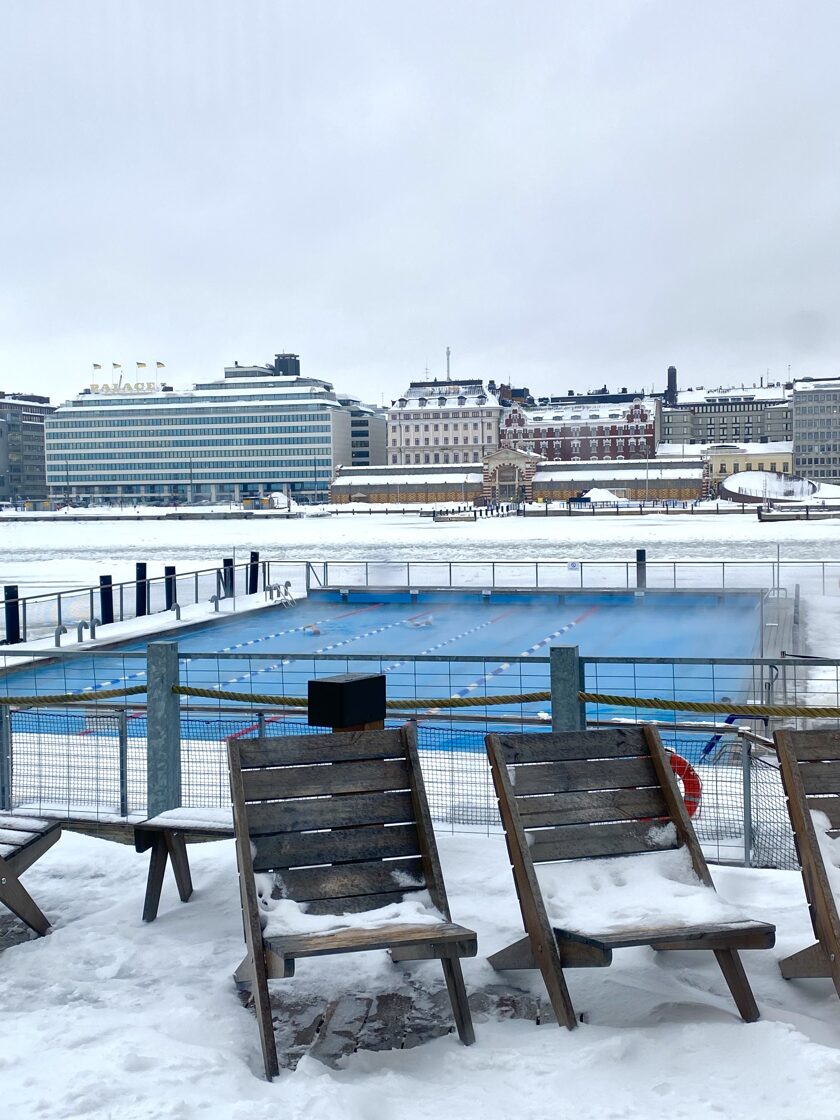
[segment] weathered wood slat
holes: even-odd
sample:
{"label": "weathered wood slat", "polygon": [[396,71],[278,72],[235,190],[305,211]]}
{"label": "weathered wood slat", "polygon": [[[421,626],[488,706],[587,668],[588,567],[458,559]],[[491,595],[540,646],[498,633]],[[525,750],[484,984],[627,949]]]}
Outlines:
{"label": "weathered wood slat", "polygon": [[791,733],[792,752],[798,762],[819,761],[835,761],[840,760],[840,731],[828,729],[799,731]]}
{"label": "weathered wood slat", "polygon": [[533,829],[526,832],[531,857],[535,863],[580,858],[595,858],[673,849],[680,846],[675,831],[671,825],[672,840],[662,843],[662,827],[653,822],[635,821],[627,821],[607,824],[575,825],[550,828]]}
{"label": "weathered wood slat", "polygon": [[344,761],[357,761],[405,757],[405,749],[402,743],[399,730],[389,730],[294,736],[286,736],[239,740],[240,756],[243,771],[254,767],[292,765],[311,765],[322,763]]}
{"label": "weathered wood slat", "polygon": [[399,825],[387,828],[375,825],[306,833],[300,832],[258,836],[251,838],[254,846],[253,865],[256,872],[286,868],[413,856],[421,854],[415,825]]}
{"label": "weathered wood slat", "polygon": [[402,760],[337,763],[328,765],[289,767],[261,770],[244,771],[242,775],[245,802],[345,793],[409,789],[407,764]]}
{"label": "weathered wood slat", "polygon": [[647,756],[648,752],[640,729],[632,727],[593,731],[565,732],[562,740],[550,733],[526,733],[513,735],[499,734],[498,738],[507,764],[535,762],[566,761],[628,757]]}
{"label": "weathered wood slat", "polygon": [[285,896],[300,902],[331,898],[361,896],[393,891],[404,892],[425,889],[426,884],[420,857],[410,857],[386,862],[380,861],[338,864],[327,867],[278,871],[277,878]]}
{"label": "weathered wood slat", "polygon": [[306,908],[308,913],[319,915],[331,914],[332,915],[357,914],[396,904],[402,901],[403,897],[406,892],[405,888],[399,888],[393,891],[384,891],[380,893],[350,896],[330,897],[309,901]]}
{"label": "weathered wood slat", "polygon": [[46,831],[55,826],[55,821],[17,815],[13,813],[0,813],[0,829],[10,829],[35,834],[39,834]]}
{"label": "weathered wood slat", "polygon": [[[802,877],[814,932],[825,956],[835,989],[840,996],[840,915],[822,855],[814,823],[811,816],[811,801],[807,793],[837,793],[840,789],[839,764],[834,762],[815,762],[799,763],[797,759],[801,741],[813,748],[816,734],[783,729],[773,733],[780,764],[780,773],[787,800],[787,805],[801,866]],[[782,963],[782,974],[788,975]],[[804,954],[801,963],[808,958]]]}
{"label": "weathered wood slat", "polygon": [[581,933],[559,929],[554,930],[559,942],[579,942],[593,945],[606,950],[647,945],[662,948],[668,944],[680,949],[701,948],[705,949],[723,947],[743,949],[772,947],[775,941],[775,926],[766,923],[746,920],[741,922],[719,923],[677,924],[647,927],[629,926],[605,932],[591,932]]}
{"label": "weathered wood slat", "polygon": [[643,758],[527,764],[513,767],[512,784],[517,800],[523,795],[562,792],[615,789],[660,785],[651,760]]}
{"label": "weathered wood slat", "polygon": [[834,796],[828,795],[818,796],[808,796],[806,801],[809,812],[817,811],[825,814],[834,828],[840,828],[840,796]]}
{"label": "weathered wood slat", "polygon": [[[384,949],[399,946],[418,945],[425,946],[461,944],[470,951],[463,955],[474,955],[477,939],[474,932],[453,923],[440,922],[435,924],[423,924],[413,925],[397,923],[368,928],[352,927],[323,933],[276,936],[264,938],[266,945],[281,958],[286,956],[298,958],[362,950]],[[436,954],[429,952],[430,957]]]}
{"label": "weathered wood slat", "polygon": [[659,788],[644,787],[637,789],[612,790],[538,795],[518,798],[519,813],[524,827],[529,828],[550,825],[566,825],[628,820],[649,819],[650,824],[655,824],[657,818],[668,816],[665,800]]}
{"label": "weathered wood slat", "polygon": [[806,795],[827,793],[832,794],[840,791],[840,762],[809,762],[798,764],[798,769]]}
{"label": "weathered wood slat", "polygon": [[266,834],[377,824],[396,824],[414,821],[411,793],[407,792],[382,792],[366,794],[348,794],[338,797],[316,797],[281,802],[253,803],[245,807],[250,837]]}

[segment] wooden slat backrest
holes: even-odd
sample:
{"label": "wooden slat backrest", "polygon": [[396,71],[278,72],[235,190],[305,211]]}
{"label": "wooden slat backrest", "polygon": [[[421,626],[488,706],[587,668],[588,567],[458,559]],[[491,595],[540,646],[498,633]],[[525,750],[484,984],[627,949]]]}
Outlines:
{"label": "wooden slat backrest", "polygon": [[531,858],[535,862],[609,856],[655,851],[678,847],[683,840],[680,828],[671,829],[671,838],[661,827],[670,824],[672,816],[648,739],[641,727],[622,727],[616,729],[488,736],[488,749],[496,753],[500,765],[505,768]]}
{"label": "wooden slat backrest", "polygon": [[800,731],[783,729],[773,733],[780,764],[780,771],[801,868],[814,932],[832,962],[840,956],[840,916],[821,853],[816,829],[810,813],[815,810],[824,812],[835,827],[828,835],[838,835],[836,826],[840,823],[840,732],[829,730]]}
{"label": "wooden slat backrest", "polygon": [[251,871],[273,873],[283,896],[306,904],[311,912],[360,911],[384,905],[411,891],[428,890],[437,906],[448,915],[413,732],[409,724],[402,729],[230,741],[228,746],[232,777],[237,774],[243,804],[238,814],[234,798],[235,828],[247,837]]}

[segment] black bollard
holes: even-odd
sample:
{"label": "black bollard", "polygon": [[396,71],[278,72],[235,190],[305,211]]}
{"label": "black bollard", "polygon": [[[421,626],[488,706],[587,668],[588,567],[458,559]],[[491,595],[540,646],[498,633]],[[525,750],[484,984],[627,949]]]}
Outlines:
{"label": "black bollard", "polygon": [[21,639],[20,626],[20,610],[17,585],[4,585],[4,592],[5,629],[6,643],[10,645],[20,643]]}
{"label": "black bollard", "polygon": [[232,558],[223,558],[223,592],[225,597],[233,597],[234,593],[234,562]]}
{"label": "black bollard", "polygon": [[113,594],[112,579],[111,575],[103,575],[99,577],[100,591],[100,616],[102,624],[110,624],[114,622]]}
{"label": "black bollard", "polygon": [[135,616],[140,617],[145,616],[148,612],[148,595],[147,564],[144,562],[137,562],[135,566],[136,573],[135,580]]}
{"label": "black bollard", "polygon": [[174,565],[166,565],[164,569],[165,603],[165,608],[168,612],[177,602],[177,592],[176,569]]}
{"label": "black bollard", "polygon": [[258,581],[259,551],[250,551],[250,561],[248,567],[248,582],[247,593],[250,595],[256,594],[258,590]]}
{"label": "black bollard", "polygon": [[642,589],[646,588],[646,549],[636,549],[636,584],[637,588]]}

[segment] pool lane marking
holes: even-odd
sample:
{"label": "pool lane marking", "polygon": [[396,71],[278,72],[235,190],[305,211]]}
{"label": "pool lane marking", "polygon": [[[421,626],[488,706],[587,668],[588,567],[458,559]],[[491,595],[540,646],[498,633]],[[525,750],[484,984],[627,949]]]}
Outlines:
{"label": "pool lane marking", "polygon": [[[411,621],[424,615],[429,612],[421,612],[406,619],[402,619],[376,627],[362,633],[353,635],[338,642],[332,643],[314,650],[313,654],[323,654],[343,647],[358,641],[390,630],[405,625],[406,621]],[[308,655],[304,653],[296,658],[287,658],[263,667],[251,672],[227,679],[224,683],[226,685],[244,682],[267,672],[275,671],[279,668],[291,664],[293,660],[305,660]]]}
{"label": "pool lane marking", "polygon": [[[576,618],[556,631],[550,634],[521,653],[519,657],[527,657],[557,638],[565,634],[583,622],[590,616],[599,609],[599,605],[593,605]],[[494,677],[508,670],[512,663],[503,662],[495,669],[472,682],[462,689],[452,694],[452,698],[464,698],[482,685],[487,683]]]}
{"label": "pool lane marking", "polygon": [[[513,607],[501,614],[457,634],[425,649],[421,650],[417,656],[427,655],[438,651],[446,646],[463,639],[495,623],[513,612]],[[389,672],[408,664],[408,661],[398,661],[382,668],[383,673]]]}
{"label": "pool lane marking", "polygon": [[[355,615],[374,608],[383,604],[372,604],[334,616],[328,616],[300,626],[277,632],[221,648],[218,653],[234,652],[239,649],[272,639],[304,631],[310,626],[331,623]],[[146,670],[141,670],[134,673],[124,675],[113,680],[100,682],[95,685],[69,691],[73,694],[92,693],[135,680],[146,678]],[[237,680],[246,678],[233,678]]]}
{"label": "pool lane marking", "polygon": [[[499,615],[478,625],[451,637],[426,649],[421,651],[421,655],[434,652],[445,646],[472,634],[500,620],[513,612],[513,607]],[[228,738],[240,738],[259,728],[259,724],[255,723],[244,728]],[[402,661],[383,667],[382,672],[386,673],[395,670],[409,662]],[[285,716],[279,715],[266,717],[266,722],[275,722],[285,718]],[[430,613],[424,611],[422,615],[411,616],[410,621]]]}

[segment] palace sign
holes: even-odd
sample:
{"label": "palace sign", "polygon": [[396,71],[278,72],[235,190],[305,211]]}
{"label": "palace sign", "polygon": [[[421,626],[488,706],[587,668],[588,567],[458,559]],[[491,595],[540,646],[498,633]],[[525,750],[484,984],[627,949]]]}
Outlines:
{"label": "palace sign", "polygon": [[146,393],[157,389],[157,382],[137,382],[135,383],[124,383],[120,384],[114,383],[90,384],[89,388],[92,393],[105,394],[131,394]]}

